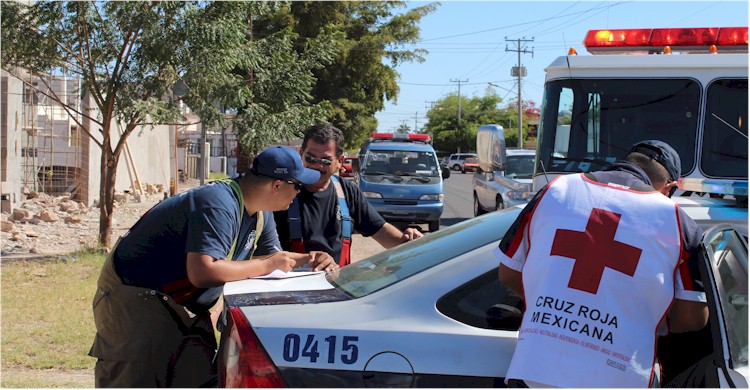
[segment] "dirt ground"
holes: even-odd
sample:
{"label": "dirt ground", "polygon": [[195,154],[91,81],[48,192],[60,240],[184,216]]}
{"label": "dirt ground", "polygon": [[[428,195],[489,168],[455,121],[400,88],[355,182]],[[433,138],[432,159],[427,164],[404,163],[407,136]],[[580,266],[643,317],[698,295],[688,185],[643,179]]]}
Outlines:
{"label": "dirt ground", "polygon": [[[2,252],[0,254],[0,262],[30,259],[41,259],[59,256],[65,256],[76,251],[95,247],[98,233],[99,210],[95,207],[89,208],[79,206],[71,212],[61,210],[66,200],[62,197],[56,198],[41,196],[21,203],[21,207],[30,211],[30,216],[21,221],[13,221],[11,216],[4,214],[2,220],[12,222],[12,229],[1,233]],[[41,370],[22,367],[4,367],[0,373],[4,387],[49,387],[72,388],[94,388],[93,370],[61,370],[53,369]],[[149,209],[164,197],[151,196],[142,198],[140,202],[129,201],[116,206],[113,219],[113,243],[122,235]],[[381,252],[384,248],[372,239],[356,234],[352,236],[352,261],[357,261]],[[32,218],[45,210],[56,215],[58,220],[48,222],[40,218]],[[197,181],[181,185],[181,191],[197,186]],[[68,217],[69,222],[64,221]]]}

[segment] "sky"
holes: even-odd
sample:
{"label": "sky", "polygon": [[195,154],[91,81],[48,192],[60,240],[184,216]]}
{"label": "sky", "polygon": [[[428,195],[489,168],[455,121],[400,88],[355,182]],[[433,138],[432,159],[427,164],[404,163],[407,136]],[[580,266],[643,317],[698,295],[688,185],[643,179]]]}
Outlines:
{"label": "sky", "polygon": [[[386,102],[386,109],[376,114],[379,132],[393,132],[403,123],[412,129],[424,126],[430,103],[457,92],[459,83],[461,96],[483,96],[487,88],[493,88],[507,102],[515,99],[517,92],[516,78],[511,76],[511,67],[517,66],[519,41],[521,50],[521,63],[527,70],[527,76],[522,79],[522,98],[541,105],[544,85],[544,68],[556,58],[567,54],[569,47],[575,48],[579,55],[590,55],[583,46],[582,42],[588,30],[597,29],[692,27],[733,27],[748,26],[748,1],[458,1],[442,1],[435,12],[421,18],[421,42],[406,48],[421,48],[429,51],[422,63],[415,62],[398,65],[400,93],[396,104]],[[424,5],[429,2],[409,1],[409,8]]]}

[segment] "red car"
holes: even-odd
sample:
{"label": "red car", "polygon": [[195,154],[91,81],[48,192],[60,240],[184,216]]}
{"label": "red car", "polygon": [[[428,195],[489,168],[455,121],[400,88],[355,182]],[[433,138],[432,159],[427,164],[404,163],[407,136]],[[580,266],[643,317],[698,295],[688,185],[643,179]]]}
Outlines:
{"label": "red car", "polygon": [[339,177],[353,177],[354,171],[358,165],[358,156],[341,156],[340,161],[341,165],[339,169]]}
{"label": "red car", "polygon": [[468,171],[472,172],[476,172],[479,166],[479,162],[477,158],[469,157],[464,160],[464,166],[462,172],[464,173]]}

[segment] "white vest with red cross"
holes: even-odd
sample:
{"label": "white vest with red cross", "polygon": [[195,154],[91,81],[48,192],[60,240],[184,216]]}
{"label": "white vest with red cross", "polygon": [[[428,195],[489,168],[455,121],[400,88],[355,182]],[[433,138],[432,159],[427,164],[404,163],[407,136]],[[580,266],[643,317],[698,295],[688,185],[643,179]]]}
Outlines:
{"label": "white vest with red cross", "polygon": [[674,202],[657,192],[638,192],[622,186],[595,182],[582,175],[561,176],[549,186],[532,211],[528,227],[528,251],[522,271],[526,308],[519,334],[519,339],[507,377],[561,387],[648,387],[653,378],[657,328],[666,315],[675,295],[674,281],[682,246],[677,207]]}

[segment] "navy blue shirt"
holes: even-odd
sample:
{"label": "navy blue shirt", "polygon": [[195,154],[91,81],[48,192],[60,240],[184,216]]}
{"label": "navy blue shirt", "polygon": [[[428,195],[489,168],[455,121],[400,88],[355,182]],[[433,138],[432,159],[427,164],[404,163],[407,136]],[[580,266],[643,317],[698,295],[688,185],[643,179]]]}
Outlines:
{"label": "navy blue shirt", "polygon": [[[302,236],[306,251],[322,251],[330,254],[338,264],[342,247],[340,214],[338,210],[338,199],[333,182],[322,192],[310,192],[303,188],[296,198],[300,205],[300,212],[302,223]],[[365,237],[373,235],[382,228],[386,221],[382,217],[371,205],[359,188],[350,181],[345,179],[340,180],[349,211],[354,229]],[[288,211],[275,211],[274,216],[277,223],[277,231],[283,250],[290,250],[291,245],[288,218]]]}
{"label": "navy blue shirt", "polygon": [[[137,222],[118,244],[113,257],[116,271],[126,284],[164,291],[161,287],[168,283],[187,278],[186,261],[188,252],[195,252],[211,256],[216,259],[225,259],[228,255],[233,242],[238,237],[233,259],[246,260],[249,256],[255,243],[256,218],[240,208],[239,201],[229,184],[221,181],[215,181],[171,197],[158,204]],[[272,213],[264,211],[264,227],[253,255],[267,255],[281,250]],[[242,213],[242,221],[240,227],[240,213]]]}

